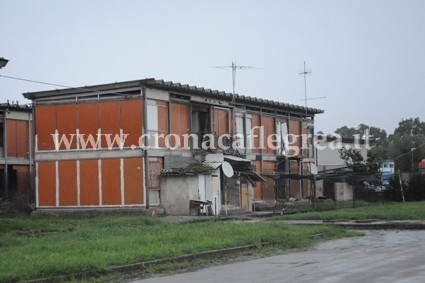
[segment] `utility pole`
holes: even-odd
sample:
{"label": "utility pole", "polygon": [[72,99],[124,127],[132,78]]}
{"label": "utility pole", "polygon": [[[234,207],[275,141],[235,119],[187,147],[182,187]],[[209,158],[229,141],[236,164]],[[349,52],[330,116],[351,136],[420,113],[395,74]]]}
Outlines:
{"label": "utility pole", "polygon": [[[312,72],[307,70],[306,67],[306,62],[304,61],[303,67],[303,71],[299,72],[299,75],[302,75],[304,78],[304,92],[305,112],[305,118],[306,124],[307,126],[308,114],[308,100],[327,98],[325,97],[320,97],[308,98],[307,91],[307,76],[311,74]],[[314,177],[313,184],[313,188],[312,199],[313,211],[314,209],[314,199],[316,191],[316,179]],[[314,151],[315,147],[314,142],[312,147],[313,151],[313,158],[315,158],[317,164],[317,149],[316,147],[316,151]],[[300,168],[301,173],[304,169],[304,167],[301,161]],[[313,135],[310,139],[314,140],[314,129],[313,131]],[[311,188],[311,181],[312,183],[311,179],[309,182],[310,186],[310,190]],[[301,182],[301,191],[303,186],[302,187],[303,182]]]}
{"label": "utility pole", "polygon": [[[9,185],[8,181],[9,177],[8,172],[8,166],[7,145],[7,111],[6,109],[3,113],[3,118],[2,116],[3,121],[2,125],[3,129],[3,136],[1,137],[3,140],[3,151],[4,149],[3,156],[5,161],[4,166],[4,172],[3,178],[4,178],[3,182],[5,193],[4,192],[6,201],[10,200],[9,199]],[[0,57],[0,69],[6,66],[9,60],[2,57]]]}
{"label": "utility pole", "polygon": [[412,172],[413,174],[414,172],[414,150],[415,152],[416,148],[411,148],[411,160],[412,168],[411,166]]}

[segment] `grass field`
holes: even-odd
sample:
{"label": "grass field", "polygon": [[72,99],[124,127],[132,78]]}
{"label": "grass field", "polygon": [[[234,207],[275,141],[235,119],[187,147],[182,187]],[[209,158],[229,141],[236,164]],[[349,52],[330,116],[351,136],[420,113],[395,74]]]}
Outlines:
{"label": "grass field", "polygon": [[360,220],[367,219],[397,220],[425,220],[425,201],[420,202],[392,203],[386,203],[382,205],[366,206],[328,211],[323,211],[299,213],[288,215],[277,216],[273,219],[300,220],[323,220],[346,219]]}
{"label": "grass field", "polygon": [[308,227],[292,226],[269,223],[249,223],[212,221],[199,223],[185,224],[166,224],[158,219],[134,215],[84,216],[56,216],[39,215],[35,216],[20,216],[12,218],[0,218],[0,282],[19,281],[91,270],[101,271],[111,266],[170,257],[197,252],[249,244],[260,244],[266,242],[274,242],[277,249],[288,249],[305,247],[317,241],[310,236],[324,233],[320,238],[328,239],[354,235],[350,232],[328,227]]}
{"label": "grass field", "polygon": [[[329,200],[315,200],[314,207],[314,211],[325,211],[338,209],[351,208],[353,207],[353,200],[345,201],[340,201],[336,202]],[[292,205],[285,208],[289,210],[296,212],[306,212],[313,211],[313,205],[307,201],[301,202],[296,202]],[[376,205],[378,204],[372,204],[362,200],[355,200],[355,207],[360,207],[365,206]]]}

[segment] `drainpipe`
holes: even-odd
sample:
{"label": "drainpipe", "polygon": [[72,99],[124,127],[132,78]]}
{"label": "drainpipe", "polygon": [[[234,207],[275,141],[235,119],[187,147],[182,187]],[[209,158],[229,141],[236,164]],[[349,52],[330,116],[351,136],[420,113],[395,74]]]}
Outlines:
{"label": "drainpipe", "polygon": [[[189,105],[189,132],[189,136],[191,135],[193,131],[192,128],[192,102],[190,102]],[[194,151],[193,139],[188,138],[188,145],[193,157],[195,156]],[[169,119],[171,118],[169,117],[168,117]]]}
{"label": "drainpipe", "polygon": [[[301,147],[299,148],[300,152],[300,158],[298,162],[298,167],[299,173],[302,177],[303,173],[303,154],[302,149],[303,143],[302,136],[303,126],[303,122],[302,117],[299,123],[301,125],[299,125],[301,130],[300,131],[301,136],[300,139],[300,143]],[[304,180],[300,179],[298,182],[299,186],[299,199],[302,200],[304,196],[303,194],[304,184]]]}
{"label": "drainpipe", "polygon": [[[299,181],[299,196],[300,200],[302,200],[304,196],[303,197],[304,181],[305,180],[301,179]],[[303,161],[302,157],[301,157],[298,162],[298,169],[300,176],[303,176]]]}
{"label": "drainpipe", "polygon": [[[287,199],[291,198],[291,182],[289,178],[287,178],[286,181],[286,195]],[[291,163],[289,159],[289,153],[285,160],[285,173],[290,174],[291,172],[291,167],[290,169]],[[287,134],[289,135],[291,132],[290,121],[291,117],[289,113],[287,115]],[[288,146],[288,154],[289,152],[289,145],[285,145]],[[289,137],[288,135],[288,139],[289,141]]]}
{"label": "drainpipe", "polygon": [[[231,118],[234,118],[234,113],[233,109],[230,109],[229,107],[228,114],[228,132],[230,135],[233,135],[232,126],[232,122],[230,121],[234,120]],[[229,141],[230,143],[230,147],[233,141],[233,137],[231,136]]]}
{"label": "drainpipe", "polygon": [[9,196],[8,177],[8,159],[7,150],[8,146],[7,139],[7,116],[8,108],[4,109],[6,110],[3,110],[3,139],[4,161],[4,181],[5,195],[5,199],[6,201],[9,200]]}
{"label": "drainpipe", "polygon": [[33,190],[34,186],[33,179],[33,162],[32,137],[32,133],[34,117],[34,107],[33,105],[31,113],[28,113],[28,147],[29,167],[29,190],[30,188],[29,197],[29,203],[31,203],[33,198],[32,197]]}
{"label": "drainpipe", "polygon": [[[244,142],[243,147],[244,145],[244,150],[245,158],[247,157],[248,149],[247,151],[248,140],[247,142],[248,137],[247,132],[248,132],[247,123],[246,124],[247,119],[247,115],[246,108],[244,113],[243,114],[243,118],[242,116],[243,122],[243,136]],[[252,129],[252,121],[251,123],[251,127]],[[235,122],[236,120],[238,118],[235,118]],[[250,129],[249,129],[250,132],[252,130]]]}
{"label": "drainpipe", "polygon": [[144,149],[143,153],[144,159],[144,167],[145,187],[145,191],[146,209],[149,209],[149,163],[148,156],[149,158],[148,151],[148,141],[147,132],[148,134],[147,125],[148,125],[147,120],[148,119],[147,114],[147,100],[146,89],[144,85],[142,85],[142,92],[141,92],[143,100],[143,131],[142,131],[144,135],[143,138]]}
{"label": "drainpipe", "polygon": [[[264,154],[263,148],[264,147],[260,146],[260,158],[261,170],[262,174],[264,172],[263,169],[264,158],[263,154]],[[263,126],[262,123],[262,114],[263,116],[262,108],[260,108],[259,115],[259,119],[260,129],[262,129],[261,127]],[[263,184],[265,183],[262,183],[261,186],[261,198],[263,201],[264,197],[264,189]],[[261,145],[263,141],[264,144],[264,142],[263,135],[262,137],[260,133],[259,135],[259,145]],[[261,130],[260,131],[261,134]]]}

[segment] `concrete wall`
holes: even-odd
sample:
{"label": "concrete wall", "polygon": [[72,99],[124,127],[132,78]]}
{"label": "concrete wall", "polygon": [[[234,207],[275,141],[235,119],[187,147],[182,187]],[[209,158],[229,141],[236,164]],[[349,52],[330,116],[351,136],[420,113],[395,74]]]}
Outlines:
{"label": "concrete wall", "polygon": [[198,183],[198,175],[192,176],[161,176],[161,205],[165,210],[166,213],[172,215],[189,215],[189,200],[199,200]]}
{"label": "concrete wall", "polygon": [[335,193],[336,201],[352,200],[353,198],[353,192],[352,187],[350,184],[346,183],[335,183]]}
{"label": "concrete wall", "polygon": [[316,181],[316,198],[321,197],[325,196],[324,195],[324,187],[323,180],[318,180],[320,181]]}
{"label": "concrete wall", "polygon": [[[319,142],[319,146],[323,148],[317,150],[318,166],[319,170],[333,169],[343,167],[347,166],[345,162],[340,156],[339,149],[344,147],[348,148],[349,147],[353,148],[354,146],[353,144],[347,143],[325,142]],[[367,150],[364,145],[360,145],[358,149],[365,160],[367,159]]]}
{"label": "concrete wall", "polygon": [[[190,215],[189,203],[191,200],[211,201],[211,206],[213,213],[217,215],[220,214],[221,208],[220,174],[219,169],[215,169],[211,175],[178,176],[161,176],[161,205],[165,210],[167,214],[174,215]],[[207,213],[207,210],[202,212]],[[201,193],[200,190],[204,190]]]}

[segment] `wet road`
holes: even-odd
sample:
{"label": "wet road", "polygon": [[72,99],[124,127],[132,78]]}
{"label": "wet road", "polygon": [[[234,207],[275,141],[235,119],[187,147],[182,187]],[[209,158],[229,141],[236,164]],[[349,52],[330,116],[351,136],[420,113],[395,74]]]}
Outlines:
{"label": "wet road", "polygon": [[425,282],[425,231],[363,231],[367,234],[362,237],[349,238],[322,243],[307,251],[274,256],[253,260],[211,267],[192,272],[163,277],[151,278],[136,282],[144,283],[153,282],[159,283],[164,282],[292,282],[387,282]]}

